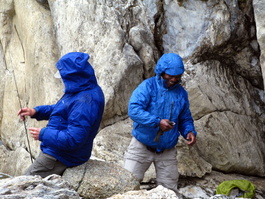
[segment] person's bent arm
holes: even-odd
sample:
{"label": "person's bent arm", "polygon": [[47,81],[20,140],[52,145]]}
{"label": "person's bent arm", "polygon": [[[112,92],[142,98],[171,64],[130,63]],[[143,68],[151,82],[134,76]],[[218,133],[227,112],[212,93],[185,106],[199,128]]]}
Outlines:
{"label": "person's bent arm", "polygon": [[151,87],[149,83],[145,81],[144,81],[134,90],[130,99],[128,106],[128,114],[131,119],[139,124],[146,126],[153,127],[159,127],[160,125],[161,118],[160,118],[156,115],[152,114],[148,109],[149,104],[151,100],[151,98],[150,93],[153,92]]}

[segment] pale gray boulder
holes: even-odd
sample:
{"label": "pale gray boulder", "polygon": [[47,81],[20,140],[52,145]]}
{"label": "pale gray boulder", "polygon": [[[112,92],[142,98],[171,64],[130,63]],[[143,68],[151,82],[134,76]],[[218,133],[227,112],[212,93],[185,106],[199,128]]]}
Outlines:
{"label": "pale gray boulder", "polygon": [[106,198],[119,193],[124,193],[131,190],[135,190],[140,188],[140,185],[137,179],[128,171],[114,163],[110,163],[97,160],[90,160],[87,162],[79,166],[67,169],[64,173],[62,177],[64,180],[68,181],[79,194],[82,198]]}

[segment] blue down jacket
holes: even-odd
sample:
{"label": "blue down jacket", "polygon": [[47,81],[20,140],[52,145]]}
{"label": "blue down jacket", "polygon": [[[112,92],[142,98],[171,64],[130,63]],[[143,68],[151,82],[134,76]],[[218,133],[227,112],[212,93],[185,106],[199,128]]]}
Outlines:
{"label": "blue down jacket", "polygon": [[[171,54],[169,56],[165,56],[166,60],[159,61],[155,68],[156,76],[150,78],[143,81],[133,92],[128,105],[128,114],[133,121],[134,120],[132,134],[137,140],[146,145],[155,148],[158,152],[172,148],[177,144],[180,133],[185,139],[189,131],[192,132],[196,135],[197,134],[195,130],[193,121],[189,107],[188,94],[180,84],[168,88],[165,81],[161,76],[162,72],[169,71],[167,59],[172,59]],[[155,142],[154,140],[159,129],[159,124],[161,119],[168,119],[176,123],[175,124],[174,128],[169,131],[163,133],[159,141]],[[179,68],[179,74],[182,74],[184,70],[183,68]]]}
{"label": "blue down jacket", "polygon": [[69,167],[80,165],[85,162],[90,158],[94,139],[97,133],[102,117],[104,109],[104,96],[102,91],[98,84],[92,66],[88,63],[89,55],[85,53],[72,52],[65,55],[58,61],[56,65],[59,71],[65,86],[65,92],[61,99],[56,104],[39,106],[35,107],[36,113],[33,117],[39,120],[49,120],[49,121],[46,127],[41,129],[39,139],[41,142],[41,148],[42,152],[51,155]]}

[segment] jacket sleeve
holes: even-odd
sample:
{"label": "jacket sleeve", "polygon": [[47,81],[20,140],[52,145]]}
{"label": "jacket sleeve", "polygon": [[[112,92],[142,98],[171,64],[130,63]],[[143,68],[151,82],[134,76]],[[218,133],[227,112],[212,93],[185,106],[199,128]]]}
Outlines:
{"label": "jacket sleeve", "polygon": [[87,144],[92,142],[97,132],[99,124],[101,120],[103,110],[103,106],[96,103],[91,102],[87,103],[81,102],[80,101],[74,105],[69,113],[68,120],[67,128],[61,129],[52,128],[46,127],[41,130],[39,139],[43,144],[48,146],[52,148],[64,151],[72,151],[77,149],[83,145],[83,144]]}
{"label": "jacket sleeve", "polygon": [[184,138],[186,138],[188,133],[190,132],[194,133],[195,137],[197,134],[197,132],[195,130],[194,123],[191,112],[189,106],[189,104],[188,95],[186,91],[184,93],[185,103],[183,108],[179,116],[179,124],[178,129],[181,134]]}
{"label": "jacket sleeve", "polygon": [[139,124],[146,126],[155,127],[159,126],[160,120],[162,119],[157,116],[152,114],[148,111],[148,107],[150,103],[151,99],[150,91],[151,93],[152,91],[152,86],[147,82],[149,81],[143,81],[134,91],[130,99],[128,107],[128,114],[131,119]]}
{"label": "jacket sleeve", "polygon": [[40,106],[37,106],[33,108],[36,110],[36,114],[33,116],[31,117],[34,118],[39,121],[42,120],[49,120],[51,114],[53,110],[55,105],[44,105]]}

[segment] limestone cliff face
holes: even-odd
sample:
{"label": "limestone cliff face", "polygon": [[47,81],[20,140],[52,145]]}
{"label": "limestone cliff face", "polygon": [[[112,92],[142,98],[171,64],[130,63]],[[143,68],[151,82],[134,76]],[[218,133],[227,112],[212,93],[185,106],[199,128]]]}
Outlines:
{"label": "limestone cliff face", "polygon": [[[64,54],[71,51],[82,51],[91,54],[90,62],[94,67],[99,83],[104,91],[106,99],[106,107],[101,129],[96,139],[93,154],[99,158],[122,165],[123,154],[130,141],[131,122],[127,117],[127,102],[134,88],[144,79],[152,76],[155,63],[163,53],[174,52],[180,54],[184,59],[186,70],[183,81],[189,95],[191,107],[198,133],[198,140],[196,146],[192,148],[186,147],[184,141],[180,140],[178,157],[180,164],[180,172],[184,175],[200,177],[214,169],[226,172],[237,172],[243,174],[265,176],[265,125],[265,99],[262,69],[264,70],[264,50],[265,46],[264,33],[264,13],[265,5],[261,1],[215,0],[202,1],[188,0],[178,1],[160,0],[127,1],[119,0],[115,1],[107,0],[103,1],[93,0],[72,1],[64,0],[1,0],[0,5],[0,105],[0,137],[3,144],[0,155],[1,159],[0,171],[13,175],[19,175],[30,163],[25,127],[35,126],[42,127],[45,123],[28,120],[25,124],[19,120],[16,114],[20,106],[32,106],[55,103],[63,93],[63,84],[53,76],[56,71],[55,62]],[[32,153],[35,157],[39,151],[39,143],[29,138]],[[7,167],[14,161],[14,157],[23,157],[24,164],[15,161],[11,170]]]}

